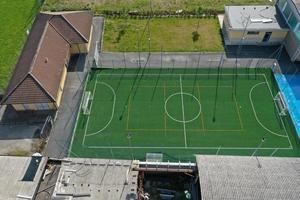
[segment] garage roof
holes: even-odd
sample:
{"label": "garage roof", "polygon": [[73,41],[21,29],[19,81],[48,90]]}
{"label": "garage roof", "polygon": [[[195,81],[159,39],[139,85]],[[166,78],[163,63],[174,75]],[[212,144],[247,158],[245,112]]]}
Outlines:
{"label": "garage roof", "polygon": [[284,30],[288,31],[288,28],[286,24],[282,18],[279,14],[274,6],[270,6],[266,5],[267,6],[225,6],[225,14],[227,17],[231,28],[237,30],[244,30],[246,26],[248,30]]}

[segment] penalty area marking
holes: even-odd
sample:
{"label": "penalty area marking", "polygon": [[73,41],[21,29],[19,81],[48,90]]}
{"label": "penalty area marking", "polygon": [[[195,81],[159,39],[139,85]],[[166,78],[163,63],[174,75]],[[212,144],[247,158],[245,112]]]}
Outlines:
{"label": "penalty area marking", "polygon": [[[293,147],[288,134],[286,127],[281,117],[279,117],[281,122],[283,126],[289,142],[291,148],[293,149]],[[262,74],[265,79],[265,81],[269,90],[270,93],[273,100],[274,101],[274,96],[269,85],[269,83],[265,74]],[[276,103],[274,102],[274,103],[276,107],[277,110],[277,108]]]}
{"label": "penalty area marking", "polygon": [[261,82],[256,84],[250,89],[249,96],[249,98],[253,112],[256,120],[262,128],[269,132],[270,133],[277,136],[282,137],[288,137],[287,135],[283,135],[276,133],[269,129],[264,125],[262,123],[258,118],[257,113],[254,106],[252,98],[252,93],[255,88],[263,84],[268,84],[265,82]]}
{"label": "penalty area marking", "polygon": [[[96,81],[95,84],[93,92],[93,99],[95,94],[97,84],[101,84],[109,88],[112,92],[114,98],[113,99],[113,103],[111,116],[109,120],[105,125],[104,127],[97,131],[92,133],[87,134],[87,130],[89,123],[90,115],[88,115],[87,123],[85,127],[84,137],[82,143],[82,145],[84,145],[86,136],[91,136],[99,134],[105,130],[108,127],[112,120],[114,116],[115,108],[116,98],[116,94],[113,88],[108,84],[104,82],[100,82]],[[92,111],[93,105],[94,99],[93,101],[92,99],[91,108],[90,108]]]}
{"label": "penalty area marking", "polygon": [[[82,143],[84,147],[91,148],[113,148],[118,149],[122,148],[126,149],[130,148],[141,149],[155,148],[160,149],[158,148],[165,149],[219,149],[220,147],[172,147],[138,147],[110,146],[111,147],[105,146],[94,146],[84,145],[85,135],[86,137],[86,131],[84,137],[84,138]],[[291,144],[290,139],[288,135],[285,136],[281,135],[279,136],[283,137],[287,137],[290,143],[290,147],[288,148],[254,148],[256,147],[251,148],[245,147],[246,148],[240,147],[222,147],[222,149],[250,149],[248,150],[257,149],[268,149],[272,150],[276,149],[281,150],[289,150],[293,149],[292,145]],[[237,75],[244,76],[254,75],[259,76],[263,76],[266,82],[263,83],[267,84],[269,91],[270,89],[271,96],[273,96],[269,86],[268,81],[265,74],[239,74]],[[114,76],[136,76],[136,74],[97,74],[97,78],[100,76],[105,75],[109,76],[113,75]],[[209,75],[207,74],[176,74],[180,76],[182,75],[187,76],[202,76]],[[158,74],[145,74],[143,75],[151,76],[155,76],[160,75]],[[161,75],[170,76],[174,76],[174,74],[160,74]],[[236,75],[234,74],[222,74],[230,76],[231,75]],[[217,75],[219,74],[208,74],[210,75]],[[98,82],[96,81],[95,85],[100,82]],[[285,132],[287,133],[285,127]],[[86,124],[86,128],[87,130],[87,126]],[[102,132],[104,130],[103,128]]]}

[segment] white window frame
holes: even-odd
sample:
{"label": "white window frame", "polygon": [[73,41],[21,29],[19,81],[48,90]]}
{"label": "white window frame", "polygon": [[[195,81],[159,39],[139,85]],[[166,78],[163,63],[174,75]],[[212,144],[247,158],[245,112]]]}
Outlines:
{"label": "white window frame", "polygon": [[282,13],[283,13],[287,5],[287,0],[282,8]]}
{"label": "white window frame", "polygon": [[298,21],[297,24],[293,30],[295,33],[298,28],[299,28],[300,24]]}

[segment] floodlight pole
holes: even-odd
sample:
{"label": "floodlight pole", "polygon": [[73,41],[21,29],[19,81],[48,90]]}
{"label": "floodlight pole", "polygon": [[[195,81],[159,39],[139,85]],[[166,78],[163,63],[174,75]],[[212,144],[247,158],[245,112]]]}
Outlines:
{"label": "floodlight pole", "polygon": [[126,61],[125,51],[124,53],[123,51],[123,58],[125,70],[127,68]]}
{"label": "floodlight pole", "polygon": [[242,48],[245,38],[245,37],[247,30],[248,25],[250,21],[250,14],[247,19],[247,21],[243,31],[243,34],[239,44],[238,47],[236,55],[235,66],[236,64],[235,68],[235,72],[234,85],[234,96],[236,96],[237,88],[236,90],[237,80],[238,62],[238,58],[240,55]]}
{"label": "floodlight pole", "polygon": [[253,157],[261,146],[262,146],[265,141],[265,138],[264,137],[262,138],[260,143],[252,154],[251,157]]}
{"label": "floodlight pole", "polygon": [[129,133],[128,132],[127,138],[129,142],[130,151],[131,153],[132,160],[134,160],[134,158],[132,150],[131,138],[131,134]]}
{"label": "floodlight pole", "polygon": [[184,76],[186,74],[187,66],[188,61],[186,57],[185,63],[184,74],[183,72]]}
{"label": "floodlight pole", "polygon": [[275,150],[271,153],[270,157],[274,157],[273,156],[278,150],[278,148],[274,149]]}
{"label": "floodlight pole", "polygon": [[198,71],[200,63],[201,53],[199,52],[198,60],[197,61],[196,72],[194,80],[192,94],[194,94],[194,91],[197,79]]}
{"label": "floodlight pole", "polygon": [[213,116],[212,121],[215,122],[216,120],[216,110],[217,106],[218,90],[219,86],[220,74],[220,69],[222,65],[223,61],[223,56],[225,54],[222,54],[222,56],[221,56],[219,64],[217,70],[218,68],[217,77],[217,81],[215,93],[215,98],[213,112]]}
{"label": "floodlight pole", "polygon": [[158,76],[156,82],[153,92],[151,99],[152,102],[156,91],[156,90],[160,77],[162,69],[162,58],[163,60],[162,53],[162,47],[161,45],[161,50],[160,55],[161,57],[160,66],[161,64]]}
{"label": "floodlight pole", "polygon": [[218,151],[217,149],[216,155],[219,155],[220,149],[221,151],[221,146],[219,146]]}

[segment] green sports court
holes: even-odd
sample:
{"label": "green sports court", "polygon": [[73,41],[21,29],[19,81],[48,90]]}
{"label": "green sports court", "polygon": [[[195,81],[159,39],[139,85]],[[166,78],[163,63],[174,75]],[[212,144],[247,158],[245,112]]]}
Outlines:
{"label": "green sports court", "polygon": [[282,115],[280,107],[275,100],[278,89],[271,70],[266,68],[254,69],[245,68],[241,69],[234,68],[222,69],[218,68],[202,69],[125,69],[104,69],[92,70],[87,77],[84,93],[79,114],[76,123],[69,156],[112,158],[131,159],[145,159],[147,153],[162,153],[165,161],[192,161],[195,154],[241,155],[256,156],[299,156],[298,140],[289,115]]}

